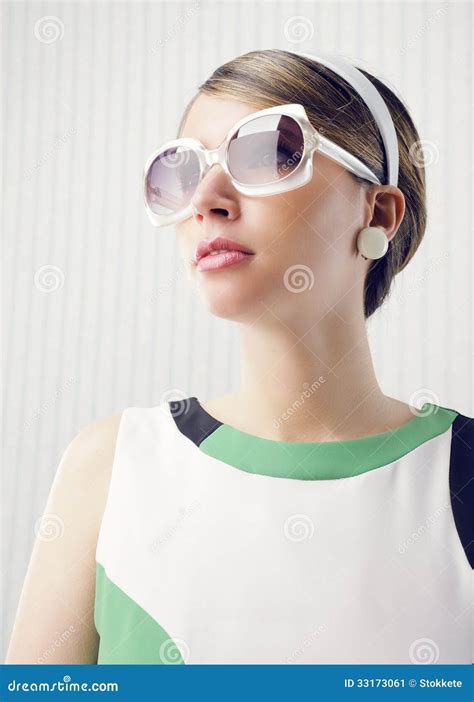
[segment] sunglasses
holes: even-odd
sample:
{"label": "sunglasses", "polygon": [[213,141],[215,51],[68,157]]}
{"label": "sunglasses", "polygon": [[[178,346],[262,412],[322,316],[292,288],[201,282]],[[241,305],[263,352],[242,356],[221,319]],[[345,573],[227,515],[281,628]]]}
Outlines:
{"label": "sunglasses", "polygon": [[245,196],[262,197],[278,194],[301,187],[311,180],[313,172],[312,154],[316,151],[331,159],[356,175],[375,184],[381,184],[380,180],[362,161],[322,135],[310,122],[303,106],[295,103],[260,110],[243,118],[230,129],[222,143],[215,149],[207,149],[195,138],[179,138],[165,143],[148,159],[144,172],[144,190],[146,210],[152,224],[156,226],[167,226],[184,220],[193,215],[192,198],[198,186],[213,165],[218,163],[230,179],[236,190]]}

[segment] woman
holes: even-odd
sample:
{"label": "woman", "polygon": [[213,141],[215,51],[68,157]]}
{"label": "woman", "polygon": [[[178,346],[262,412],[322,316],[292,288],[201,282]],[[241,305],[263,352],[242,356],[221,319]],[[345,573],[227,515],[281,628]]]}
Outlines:
{"label": "woman", "polygon": [[[420,138],[404,104],[385,84],[341,58],[269,50],[246,53],[220,67],[203,83],[183,115],[177,138],[154,152],[145,169],[146,209],[154,225],[173,225],[191,278],[212,314],[239,322],[242,375],[237,392],[205,402],[187,396],[147,408],[131,407],[82,431],[65,450],[45,512],[60,516],[65,526],[61,539],[36,543],[20,603],[7,662],[44,662],[81,663],[464,663],[472,661],[469,618],[472,553],[472,453],[474,420],[448,408],[426,402],[421,409],[383,393],[375,375],[366,332],[366,321],[386,299],[394,276],[408,264],[422,240],[426,223],[424,169],[409,154]],[[51,643],[72,625],[73,631],[56,646]]]}

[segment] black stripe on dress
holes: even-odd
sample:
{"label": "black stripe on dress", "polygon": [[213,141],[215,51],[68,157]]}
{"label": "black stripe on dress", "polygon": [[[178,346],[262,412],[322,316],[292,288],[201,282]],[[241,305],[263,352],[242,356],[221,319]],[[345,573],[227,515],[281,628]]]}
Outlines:
{"label": "black stripe on dress", "polygon": [[474,419],[458,414],[452,425],[452,436],[450,458],[449,483],[451,498],[451,505],[458,534],[470,565],[474,570]]}
{"label": "black stripe on dress", "polygon": [[180,432],[186,436],[198,446],[223,423],[209,415],[199,403],[196,397],[190,397],[182,400],[168,402],[171,413]]}

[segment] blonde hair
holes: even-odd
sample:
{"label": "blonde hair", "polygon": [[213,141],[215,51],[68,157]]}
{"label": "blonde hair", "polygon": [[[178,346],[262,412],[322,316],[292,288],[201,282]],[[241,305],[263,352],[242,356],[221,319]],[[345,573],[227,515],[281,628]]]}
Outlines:
{"label": "blonde hair", "polygon": [[[282,50],[262,50],[247,53],[237,57],[217,68],[208,79],[198,87],[198,92],[185,109],[178,130],[179,135],[190,108],[200,94],[236,100],[254,106],[258,109],[296,102],[303,105],[313,126],[327,137],[359,158],[377,175],[382,183],[387,183],[386,164],[382,139],[371,112],[356,91],[341,77],[314,60]],[[382,82],[363,69],[359,69],[375,86],[382,96],[392,116],[399,144],[399,175],[398,186],[405,197],[405,213],[399,228],[384,257],[371,263],[364,285],[364,315],[367,320],[387,297],[394,276],[405,268],[415,253],[424,235],[427,219],[425,173],[418,147],[419,135],[407,109],[398,97]],[[351,174],[361,185],[369,186],[369,182]]]}

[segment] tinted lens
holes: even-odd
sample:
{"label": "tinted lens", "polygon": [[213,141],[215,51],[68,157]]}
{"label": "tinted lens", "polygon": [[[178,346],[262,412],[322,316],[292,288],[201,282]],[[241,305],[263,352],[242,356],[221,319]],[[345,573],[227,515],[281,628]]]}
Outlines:
{"label": "tinted lens", "polygon": [[301,129],[297,122],[290,116],[274,114],[258,117],[243,125],[235,134],[229,144],[228,155],[228,162],[229,170],[234,178],[241,183],[246,185],[271,183],[289,175],[295,170],[301,161],[303,155],[304,137]]}
{"label": "tinted lens", "polygon": [[167,214],[181,210],[188,205],[199,181],[200,173],[199,159],[196,153],[188,147],[178,146],[169,149],[158,155],[149,168],[146,177],[146,199],[151,210],[157,214]]}

